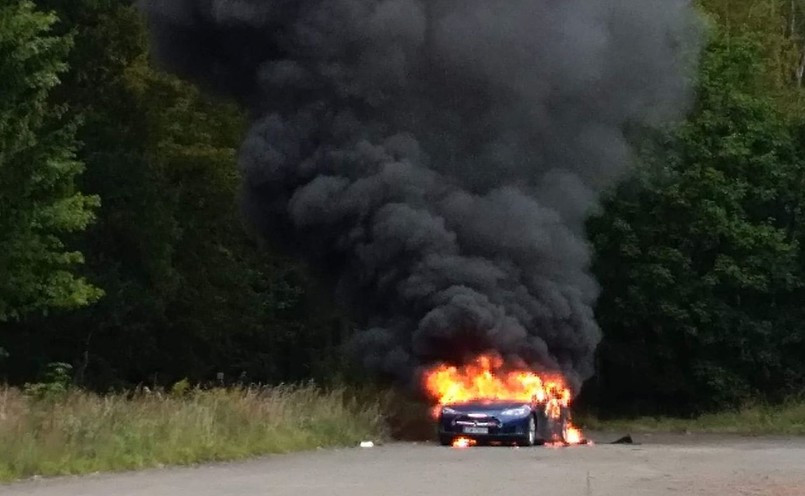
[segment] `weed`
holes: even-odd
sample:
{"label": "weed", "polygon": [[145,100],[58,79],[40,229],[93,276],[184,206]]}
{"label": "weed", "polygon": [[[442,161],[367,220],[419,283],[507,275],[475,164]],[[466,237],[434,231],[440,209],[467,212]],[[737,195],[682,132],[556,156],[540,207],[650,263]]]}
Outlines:
{"label": "weed", "polygon": [[644,432],[679,432],[757,435],[770,434],[793,435],[805,435],[805,401],[792,400],[782,405],[749,405],[737,410],[706,414],[693,419],[685,419],[665,417],[645,417],[629,419],[615,419],[603,420],[589,416],[576,418],[578,423],[590,430]]}
{"label": "weed", "polygon": [[43,402],[37,394],[43,389],[37,388],[23,392],[12,388],[0,388],[0,480],[9,480],[37,475],[64,475],[212,461],[239,459],[258,455],[354,444],[366,439],[382,439],[387,434],[378,401],[358,401],[344,389],[324,390],[315,386],[199,390],[182,385],[170,394],[147,392],[102,396],[69,388]]}

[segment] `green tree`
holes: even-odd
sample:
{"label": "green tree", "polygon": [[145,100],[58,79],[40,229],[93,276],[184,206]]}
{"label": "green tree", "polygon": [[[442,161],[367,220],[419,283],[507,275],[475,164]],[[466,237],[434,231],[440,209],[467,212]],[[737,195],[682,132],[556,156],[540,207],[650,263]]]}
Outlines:
{"label": "green tree", "polygon": [[62,21],[58,28],[76,39],[70,58],[70,69],[54,97],[82,116],[78,136],[84,145],[78,155],[88,168],[81,178],[81,190],[98,194],[104,201],[97,220],[81,238],[81,250],[86,256],[85,274],[108,293],[103,300],[89,308],[36,321],[30,320],[0,334],[0,344],[11,353],[7,366],[12,381],[23,382],[51,362],[72,362],[78,382],[99,387],[156,381],[169,383],[185,377],[194,380],[214,378],[219,370],[232,379],[244,374],[251,380],[278,381],[330,375],[345,327],[327,298],[321,297],[303,266],[269,248],[245,230],[236,200],[239,178],[235,164],[236,150],[245,129],[245,118],[235,106],[204,96],[198,89],[154,69],[148,61],[148,44],[143,22],[131,2],[115,0],[39,0],[41,7],[55,9]]}
{"label": "green tree", "polygon": [[763,93],[774,98],[782,112],[791,116],[800,115],[805,107],[805,100],[802,87],[803,73],[805,69],[805,0],[699,0],[700,7],[717,23],[723,35],[727,37],[745,38],[750,37],[757,43],[760,57],[757,61],[758,66],[761,71],[758,78],[763,86]]}
{"label": "green tree", "polygon": [[83,255],[66,247],[69,234],[84,230],[93,219],[93,210],[98,204],[98,197],[84,195],[77,191],[74,180],[84,167],[76,158],[76,123],[65,116],[66,107],[49,104],[50,92],[59,84],[59,75],[65,72],[70,38],[49,34],[57,17],[37,11],[30,1],[10,1],[0,6],[0,321],[20,318],[29,312],[80,307],[97,300],[102,292],[74,273],[74,266],[83,262]]}
{"label": "green tree", "polygon": [[607,408],[676,411],[733,405],[751,399],[777,399],[805,385],[805,367],[797,357],[805,341],[790,319],[800,306],[796,293],[802,285],[801,249],[794,228],[801,208],[802,160],[789,127],[769,97],[759,96],[763,83],[760,47],[749,38],[717,34],[702,59],[695,109],[686,123],[647,142],[636,173],[609,198],[604,214],[592,220],[590,227],[597,254],[595,269],[604,289],[597,313],[606,336],[600,352],[600,375],[597,393]]}

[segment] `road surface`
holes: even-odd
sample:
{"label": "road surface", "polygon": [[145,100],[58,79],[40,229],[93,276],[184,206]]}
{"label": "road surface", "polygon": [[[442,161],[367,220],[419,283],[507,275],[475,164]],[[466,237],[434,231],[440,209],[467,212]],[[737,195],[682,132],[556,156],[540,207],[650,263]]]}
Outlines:
{"label": "road surface", "polygon": [[335,495],[374,496],[540,494],[556,496],[641,496],[680,495],[805,496],[805,438],[767,438],[749,439],[691,436],[634,437],[640,445],[611,445],[602,443],[615,437],[599,436],[600,443],[593,446],[560,449],[542,448],[483,447],[460,450],[433,445],[396,443],[372,448],[357,448],[268,457],[249,462],[176,469],[153,470],[136,473],[29,481],[0,487],[0,494],[12,496],[263,496]]}

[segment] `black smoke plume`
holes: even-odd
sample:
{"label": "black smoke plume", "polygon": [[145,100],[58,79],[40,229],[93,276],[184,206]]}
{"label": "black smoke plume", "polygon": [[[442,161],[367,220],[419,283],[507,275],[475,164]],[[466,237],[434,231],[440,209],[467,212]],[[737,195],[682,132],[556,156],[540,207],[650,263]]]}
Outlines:
{"label": "black smoke plume", "polygon": [[590,255],[583,226],[601,191],[618,178],[631,158],[623,128],[659,124],[678,116],[688,98],[691,61],[698,33],[695,12],[685,1],[667,0],[150,0],[141,4],[150,26],[155,54],[169,69],[214,91],[235,97],[250,110],[253,122],[240,154],[245,209],[251,221],[269,237],[293,239],[292,248],[337,276],[337,291],[367,323],[352,344],[366,367],[409,379],[418,367],[437,361],[461,361],[480,351],[495,351],[510,360],[521,360],[538,370],[562,371],[575,387],[592,374],[594,352],[601,336],[592,312],[599,288],[589,272]]}

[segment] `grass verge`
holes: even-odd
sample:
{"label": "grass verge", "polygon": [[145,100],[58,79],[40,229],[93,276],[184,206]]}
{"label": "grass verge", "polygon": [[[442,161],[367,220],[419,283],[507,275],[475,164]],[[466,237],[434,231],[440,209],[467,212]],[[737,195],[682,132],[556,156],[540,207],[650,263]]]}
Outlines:
{"label": "grass verge", "polygon": [[221,389],[206,391],[192,390],[182,394],[141,393],[134,395],[97,395],[75,390],[37,400],[13,388],[0,388],[0,482],[38,475],[65,475],[239,459],[259,455],[355,444],[366,439],[380,440],[386,436],[386,429],[379,402],[357,401],[345,389],[323,390],[314,386],[252,389]]}
{"label": "grass verge", "polygon": [[805,435],[805,401],[796,401],[777,406],[749,406],[733,411],[708,414],[692,419],[646,417],[633,419],[621,419],[603,420],[590,416],[577,416],[576,421],[586,429],[603,431],[650,432],[714,433],[723,434],[758,435]]}

